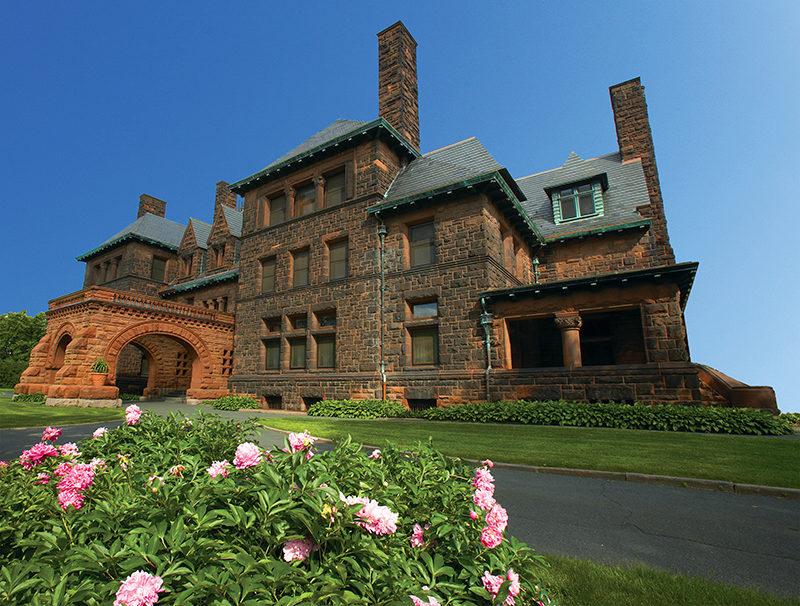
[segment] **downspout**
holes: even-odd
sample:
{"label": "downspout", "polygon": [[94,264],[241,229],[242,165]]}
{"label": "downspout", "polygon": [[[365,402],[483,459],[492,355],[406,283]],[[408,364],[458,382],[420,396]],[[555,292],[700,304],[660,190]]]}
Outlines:
{"label": "downspout", "polygon": [[384,354],[385,336],[385,266],[384,262],[385,256],[385,237],[388,230],[378,215],[378,219],[382,222],[378,225],[378,233],[380,240],[380,338],[380,358],[379,367],[381,379],[381,399],[385,401],[387,388],[386,365]]}
{"label": "downspout", "polygon": [[486,360],[485,378],[486,400],[488,403],[490,400],[490,372],[492,368],[491,363],[491,329],[493,322],[493,315],[486,310],[485,299],[481,296],[481,304],[483,311],[480,317],[480,322],[485,334]]}

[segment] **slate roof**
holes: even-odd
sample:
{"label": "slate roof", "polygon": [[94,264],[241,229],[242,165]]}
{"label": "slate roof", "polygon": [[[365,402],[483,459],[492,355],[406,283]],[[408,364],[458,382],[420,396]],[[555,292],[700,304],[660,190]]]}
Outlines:
{"label": "slate roof", "polygon": [[[636,207],[649,204],[648,192],[640,160],[623,163],[618,152],[583,161],[574,151],[562,167],[522,178],[516,181],[527,199],[522,205],[544,237],[550,241],[594,231],[601,231],[618,226],[631,227],[650,223],[637,212]],[[545,190],[549,188],[591,178],[603,174],[607,175],[608,189],[603,192],[604,216],[586,218],[557,225],[554,221],[552,202]]]}
{"label": "slate roof", "polygon": [[223,205],[222,210],[230,232],[232,236],[239,238],[242,234],[243,217],[241,212],[229,207]]}
{"label": "slate roof", "polygon": [[386,203],[409,197],[453,183],[459,182],[483,174],[504,169],[489,153],[475,137],[427,153],[408,164],[395,178],[385,196]]}
{"label": "slate roof", "polygon": [[202,221],[192,218],[191,218],[188,223],[193,227],[196,244],[199,248],[207,249],[207,241],[211,231],[212,227],[211,225]]}
{"label": "slate roof", "polygon": [[294,157],[302,154],[329,141],[341,136],[368,124],[368,122],[339,119],[334,122],[270,164],[264,170],[278,165]]}
{"label": "slate roof", "polygon": [[185,232],[186,226],[153,214],[147,213],[94,249],[77,257],[77,261],[83,261],[101,252],[129,239],[136,239],[158,245],[168,249],[177,250]]}
{"label": "slate roof", "polygon": [[162,289],[159,294],[162,296],[173,294],[177,292],[183,292],[211,285],[212,284],[226,281],[238,278],[240,271],[239,267],[235,267],[230,270],[220,273],[209,275],[203,275],[191,281],[170,285]]}

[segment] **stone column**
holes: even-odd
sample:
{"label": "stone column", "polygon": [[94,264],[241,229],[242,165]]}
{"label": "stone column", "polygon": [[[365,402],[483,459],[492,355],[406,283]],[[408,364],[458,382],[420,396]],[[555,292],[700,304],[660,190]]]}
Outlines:
{"label": "stone column", "polygon": [[287,185],[284,189],[284,193],[286,198],[286,202],[285,219],[288,220],[296,216],[295,199],[296,191],[292,186]]}
{"label": "stone column", "polygon": [[580,329],[582,325],[582,320],[577,312],[560,312],[556,314],[555,322],[561,332],[564,367],[582,366],[582,360],[580,342]]}
{"label": "stone column", "polygon": [[106,261],[101,264],[101,266],[99,278],[99,283],[103,283],[107,281],[109,263],[110,262]]}
{"label": "stone column", "polygon": [[318,210],[324,207],[323,204],[325,200],[325,193],[324,186],[325,188],[326,179],[320,176],[315,176],[312,180],[315,187],[315,210]]}
{"label": "stone column", "polygon": [[110,261],[110,268],[107,274],[107,281],[114,280],[117,276],[119,259],[115,258]]}

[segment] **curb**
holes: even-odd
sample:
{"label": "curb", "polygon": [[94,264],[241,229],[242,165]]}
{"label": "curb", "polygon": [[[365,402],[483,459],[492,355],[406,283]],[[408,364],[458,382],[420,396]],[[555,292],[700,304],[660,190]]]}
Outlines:
{"label": "curb", "polygon": [[[762,496],[800,500],[800,489],[787,488],[747,484],[737,484],[732,482],[625,472],[618,472],[564,468],[558,468],[494,462],[494,466],[499,468],[530,472],[571,476],[618,481],[623,481],[677,487],[718,491],[749,495]],[[288,434],[293,432],[264,426],[265,428],[278,433]],[[334,444],[333,440],[318,437],[318,442]],[[480,464],[481,460],[461,459],[472,464]],[[361,446],[365,449],[372,449],[378,447],[366,445]]]}

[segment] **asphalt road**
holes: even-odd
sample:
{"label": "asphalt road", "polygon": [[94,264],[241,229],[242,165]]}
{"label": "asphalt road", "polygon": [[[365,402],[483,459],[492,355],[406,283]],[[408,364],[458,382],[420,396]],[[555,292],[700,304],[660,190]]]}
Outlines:
{"label": "asphalt road", "polygon": [[[496,499],[509,511],[509,532],[541,552],[571,556],[611,565],[638,563],[653,568],[708,578],[727,584],[763,589],[779,594],[800,595],[800,501],[762,496],[756,496],[580,477],[545,474],[495,467]],[[0,430],[0,459],[10,460],[40,440],[41,428]],[[65,427],[59,443],[87,438],[99,426],[114,427],[118,422]],[[143,403],[139,405],[162,415],[177,411],[192,415],[197,408],[171,402]],[[259,440],[264,448],[283,446],[283,434],[265,430]],[[252,413],[220,413],[238,419],[250,418]]]}

